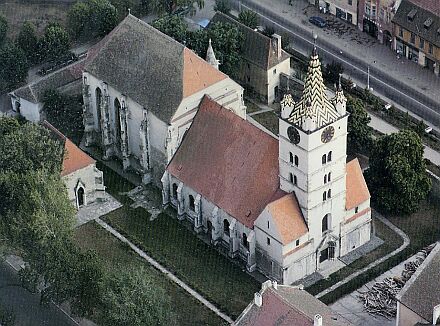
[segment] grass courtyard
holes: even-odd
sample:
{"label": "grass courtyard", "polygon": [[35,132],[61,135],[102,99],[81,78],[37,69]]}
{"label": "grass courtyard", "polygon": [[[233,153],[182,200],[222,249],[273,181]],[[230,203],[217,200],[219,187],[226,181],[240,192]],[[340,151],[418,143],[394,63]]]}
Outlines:
{"label": "grass courtyard", "polygon": [[[152,279],[157,286],[163,288],[170,297],[171,301],[172,309],[176,316],[176,325],[224,325],[228,324],[178,286],[166,278],[158,271],[152,267],[138,256],[127,246],[115,238],[102,228],[96,222],[91,222],[76,229],[75,234],[75,240],[78,245],[83,248],[94,249],[103,260],[105,270],[109,273],[114,273],[119,271],[143,268],[146,277]],[[99,320],[94,321],[101,325]]]}
{"label": "grass courtyard", "polygon": [[176,219],[165,213],[161,213],[156,219],[150,222],[150,214],[143,208],[132,209],[129,205],[130,201],[126,196],[119,194],[134,188],[132,184],[105,166],[101,165],[98,167],[103,170],[106,187],[108,192],[122,200],[126,205],[106,215],[103,219],[105,221],[123,234],[139,247],[165,266],[181,279],[200,293],[233,319],[237,317],[253,298],[254,293],[260,290],[260,284],[238,266],[219,253],[211,246],[206,244],[190,231]]}

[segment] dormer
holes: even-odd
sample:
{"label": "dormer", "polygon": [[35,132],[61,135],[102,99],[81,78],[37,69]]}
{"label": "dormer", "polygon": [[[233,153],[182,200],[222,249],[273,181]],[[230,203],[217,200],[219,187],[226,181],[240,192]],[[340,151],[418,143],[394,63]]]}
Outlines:
{"label": "dormer", "polygon": [[409,21],[413,21],[417,13],[417,9],[413,9],[408,13],[407,17]]}

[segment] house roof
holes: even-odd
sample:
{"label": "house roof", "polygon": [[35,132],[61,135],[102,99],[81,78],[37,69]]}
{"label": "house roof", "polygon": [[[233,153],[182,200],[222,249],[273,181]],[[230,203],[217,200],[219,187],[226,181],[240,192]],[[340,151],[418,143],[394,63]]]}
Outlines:
{"label": "house roof", "polygon": [[[440,6],[438,1],[428,0],[403,0],[394,16],[392,22],[419,36],[423,39],[439,47],[440,47]],[[414,16],[411,21],[408,17],[410,13]],[[425,27],[426,23],[429,27]],[[429,19],[431,23],[429,26]]]}
{"label": "house roof", "polygon": [[294,103],[290,94],[286,94],[286,95],[281,103],[282,107],[287,106],[293,107],[288,119],[289,122],[294,124],[301,128],[304,121],[308,118],[312,120],[315,124],[315,130],[337,120],[340,116],[336,109],[334,102],[340,100],[343,96],[342,92],[338,92],[336,98],[331,101],[327,96],[326,91],[326,87],[323,80],[320,61],[315,47],[311,56],[305,81],[303,93],[300,102]]}
{"label": "house roof", "polygon": [[364,202],[370,198],[370,194],[363,175],[359,162],[357,157],[346,164],[346,210],[349,210],[355,207]]}
{"label": "house roof", "polygon": [[330,326],[352,325],[341,316],[333,312],[330,308],[310,294],[305,291],[293,286],[277,285],[277,289],[266,285],[268,282],[263,283],[263,288],[260,292],[262,295],[262,305],[259,307],[252,301],[236,321],[235,325],[240,326],[289,326],[293,325],[298,326],[314,326],[314,317],[318,314],[322,316],[323,320],[323,325]]}
{"label": "house roof", "polygon": [[183,98],[201,90],[215,83],[228,77],[211,66],[183,45],[144,22],[129,14],[120,24],[101,41],[97,49],[93,51],[91,60],[85,67],[86,71],[106,82],[111,86],[134,100],[141,105],[149,109],[162,121],[169,122]]}
{"label": "house roof", "polygon": [[396,299],[404,305],[416,313],[428,322],[432,323],[433,313],[434,307],[440,304],[440,242],[435,247],[398,294]]}
{"label": "house roof", "polygon": [[35,104],[42,102],[42,98],[46,90],[51,89],[58,89],[72,84],[77,81],[80,82],[82,75],[82,71],[85,64],[87,58],[84,58],[61,69],[47,75],[35,81],[12,92],[16,96]]}
{"label": "house roof", "polygon": [[205,96],[202,100],[191,126],[167,168],[169,173],[248,227],[252,228],[256,219],[277,192],[279,187],[278,166],[278,141],[271,136]]}
{"label": "house roof", "polygon": [[65,136],[52,125],[47,121],[43,121],[42,125],[51,131],[54,136],[60,141],[64,144],[64,152],[65,150],[62,166],[61,176],[65,176],[88,166],[92,164],[95,164],[95,160],[93,159],[79,148],[69,139]]}
{"label": "house roof", "polygon": [[304,219],[296,197],[294,193],[286,194],[282,197],[269,203],[267,208],[273,218],[274,221],[281,236],[281,240],[284,245],[286,245],[297,239],[308,232],[308,229]]}
{"label": "house roof", "polygon": [[278,58],[272,44],[272,39],[263,34],[258,32],[239,22],[231,17],[220,12],[217,12],[211,20],[210,25],[217,22],[226,23],[236,26],[243,33],[244,39],[241,50],[242,56],[244,59],[266,70],[267,70],[290,57],[288,53],[282,50],[281,58]]}

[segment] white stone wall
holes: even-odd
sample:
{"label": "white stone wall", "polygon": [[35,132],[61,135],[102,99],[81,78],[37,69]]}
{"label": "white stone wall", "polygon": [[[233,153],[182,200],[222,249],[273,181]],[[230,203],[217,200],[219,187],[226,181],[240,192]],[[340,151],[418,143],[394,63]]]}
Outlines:
{"label": "white stone wall", "polygon": [[[36,104],[28,101],[22,98],[19,98],[20,108],[20,115],[24,117],[27,120],[33,122],[39,122],[42,118],[41,113],[43,105],[42,103],[38,103]],[[16,102],[17,100],[12,97],[11,98],[13,108],[16,108]]]}
{"label": "white stone wall", "polygon": [[95,201],[97,197],[97,190],[101,191],[105,190],[103,183],[100,184],[96,182],[98,178],[103,181],[102,176],[102,172],[96,169],[95,164],[91,164],[86,167],[73,172],[73,173],[63,176],[62,178],[66,186],[69,199],[77,209],[77,196],[76,191],[79,184],[84,188],[85,192],[85,205]]}
{"label": "white stone wall", "polygon": [[[266,207],[256,220],[254,224],[254,228],[256,236],[256,243],[258,247],[265,251],[272,260],[277,262],[278,264],[282,265],[283,261],[283,245],[281,241],[281,234],[277,228],[276,224],[267,208]],[[270,239],[270,244],[266,243],[268,238]]]}
{"label": "white stone wall", "polygon": [[290,58],[287,58],[287,59],[281,62],[267,71],[267,86],[268,102],[269,104],[274,102],[275,98],[275,87],[279,87],[280,83],[280,74],[283,73],[287,75],[290,75]]}

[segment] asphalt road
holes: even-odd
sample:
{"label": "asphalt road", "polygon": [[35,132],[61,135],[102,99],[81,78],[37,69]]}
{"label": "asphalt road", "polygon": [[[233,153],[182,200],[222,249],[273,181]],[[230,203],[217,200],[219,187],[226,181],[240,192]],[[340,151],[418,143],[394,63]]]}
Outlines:
{"label": "asphalt road", "polygon": [[[440,104],[421,92],[390,76],[385,72],[372,66],[370,68],[370,85],[377,94],[384,96],[435,125],[440,127]],[[313,36],[311,30],[294,23],[261,6],[254,0],[241,0],[241,7],[247,9],[251,9],[260,14],[261,20],[261,25],[269,26],[273,26],[275,30],[289,34],[291,41],[297,50],[305,54],[310,53],[313,42]],[[320,39],[317,45],[320,57],[322,62],[327,63],[333,61],[341,63],[344,67],[344,74],[349,75],[356,84],[361,80],[363,85],[367,79],[367,74],[368,64],[363,60],[350,54],[339,48],[325,39]],[[233,2],[238,10],[238,0]]]}
{"label": "asphalt road", "polygon": [[68,318],[68,317],[52,304],[45,306],[41,306],[39,303],[39,295],[33,294],[21,287],[15,271],[8,265],[4,262],[0,262],[0,304],[5,307],[12,310],[15,316],[16,326],[74,326],[78,325]]}

